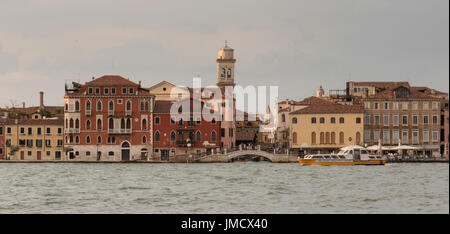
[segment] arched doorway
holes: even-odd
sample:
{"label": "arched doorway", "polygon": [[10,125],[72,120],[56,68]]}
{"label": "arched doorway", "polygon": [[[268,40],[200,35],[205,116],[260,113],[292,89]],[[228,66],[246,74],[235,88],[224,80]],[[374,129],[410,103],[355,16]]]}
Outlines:
{"label": "arched doorway", "polygon": [[121,144],[121,160],[124,161],[129,161],[130,159],[130,146],[129,142],[126,141]]}

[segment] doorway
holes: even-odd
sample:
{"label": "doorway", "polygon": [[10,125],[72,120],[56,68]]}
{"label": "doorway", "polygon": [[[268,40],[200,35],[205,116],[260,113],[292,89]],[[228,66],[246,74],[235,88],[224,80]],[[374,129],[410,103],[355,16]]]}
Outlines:
{"label": "doorway", "polygon": [[41,160],[41,151],[37,151],[37,160]]}
{"label": "doorway", "polygon": [[161,160],[164,161],[169,161],[170,159],[170,150],[168,149],[161,149]]}
{"label": "doorway", "polygon": [[130,159],[130,144],[126,141],[122,143],[121,158],[122,161],[129,161]]}

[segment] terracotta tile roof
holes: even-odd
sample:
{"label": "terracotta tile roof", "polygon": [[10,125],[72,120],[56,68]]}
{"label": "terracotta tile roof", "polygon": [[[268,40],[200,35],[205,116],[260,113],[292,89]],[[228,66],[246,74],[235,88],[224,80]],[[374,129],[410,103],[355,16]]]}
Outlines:
{"label": "terracotta tile roof", "polygon": [[[25,108],[20,107],[4,109],[0,109],[1,111],[10,112],[22,112],[28,115],[35,113],[38,113],[40,110],[40,106],[33,106],[29,107],[25,107]],[[62,106],[44,106],[44,108],[43,109],[49,112],[53,115],[60,115],[55,112],[58,110],[64,111],[64,107]]]}
{"label": "terracotta tile roof", "polygon": [[322,105],[331,104],[335,104],[336,102],[335,100],[331,100],[322,98],[315,97],[314,96],[306,98],[303,100],[295,103],[298,105],[318,105],[318,104]]}
{"label": "terracotta tile roof", "polygon": [[313,114],[324,113],[322,114],[331,113],[363,113],[363,109],[362,105],[352,105],[332,104],[314,104],[299,110],[294,111],[289,114]]}
{"label": "terracotta tile roof", "polygon": [[395,87],[395,86],[388,88],[385,90],[379,92],[374,95],[369,97],[369,98],[380,99],[387,99],[396,98],[395,93],[396,90],[403,87],[409,90],[410,91],[409,96],[405,99],[412,99],[410,98],[417,99],[436,99],[437,97],[426,93],[424,92],[418,91],[421,89],[412,88],[401,85]]}
{"label": "terracotta tile roof", "polygon": [[100,77],[86,83],[85,85],[92,86],[137,86],[140,85],[136,83],[131,81],[130,80],[118,75],[105,75],[101,77]]}

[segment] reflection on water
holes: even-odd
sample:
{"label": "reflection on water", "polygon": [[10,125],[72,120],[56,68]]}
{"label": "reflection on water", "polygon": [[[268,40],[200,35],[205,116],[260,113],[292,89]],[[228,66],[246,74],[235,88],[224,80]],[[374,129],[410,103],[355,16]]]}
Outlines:
{"label": "reflection on water", "polygon": [[449,164],[389,164],[385,166],[326,167],[314,166],[301,166],[295,163],[285,164],[248,162],[248,163],[214,164],[20,164],[0,164],[0,213],[449,213]]}

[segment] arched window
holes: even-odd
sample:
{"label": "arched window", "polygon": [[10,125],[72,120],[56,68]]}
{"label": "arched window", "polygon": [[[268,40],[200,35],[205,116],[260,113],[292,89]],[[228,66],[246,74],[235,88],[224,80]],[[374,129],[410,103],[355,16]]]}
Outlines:
{"label": "arched window", "polygon": [[129,143],[125,141],[126,142],[123,142],[121,146],[123,147],[121,148],[130,148],[130,144]]}
{"label": "arched window", "polygon": [[97,140],[97,144],[102,144],[102,140],[101,136],[98,136]]}
{"label": "arched window", "polygon": [[97,111],[101,111],[102,109],[102,102],[99,100],[97,103]]}
{"label": "arched window", "polygon": [[79,144],[79,136],[76,136],[75,139],[75,143],[78,144]]}
{"label": "arched window", "polygon": [[88,120],[86,122],[86,129],[89,130],[91,129],[91,122],[92,121]]}
{"label": "arched window", "polygon": [[74,120],[72,119],[70,119],[70,128],[74,128]]}
{"label": "arched window", "polygon": [[143,144],[146,144],[147,141],[146,136],[143,136],[142,141]]}
{"label": "arched window", "polygon": [[176,140],[176,136],[175,132],[172,131],[170,136],[170,140],[171,142],[175,142]]}
{"label": "arched window", "polygon": [[293,125],[294,124],[297,124],[297,118],[295,116],[292,120]]}
{"label": "arched window", "polygon": [[91,139],[90,136],[87,136],[86,139],[86,143],[89,144],[91,143]]}
{"label": "arched window", "polygon": [[131,101],[128,100],[126,104],[126,110],[129,110],[127,111],[131,110]]}
{"label": "arched window", "polygon": [[360,132],[357,132],[356,135],[356,139],[355,140],[357,145],[359,145],[361,142],[361,136]]}
{"label": "arched window", "polygon": [[285,122],[285,114],[282,114],[282,122]]}
{"label": "arched window", "polygon": [[326,132],[325,137],[325,142],[326,144],[330,144],[330,132]]}
{"label": "arched window", "polygon": [[125,120],[123,119],[121,119],[121,129],[125,129]]}
{"label": "arched window", "polygon": [[324,144],[324,132],[320,132],[320,144]]}
{"label": "arched window", "polygon": [[313,132],[311,134],[311,144],[314,144],[312,145],[316,144],[316,134],[317,133]]}
{"label": "arched window", "polygon": [[339,119],[339,123],[342,124],[344,123],[344,117],[340,117]]}
{"label": "arched window", "polygon": [[79,119],[76,119],[75,122],[75,128],[78,129],[80,128],[80,123]]}
{"label": "arched window", "polygon": [[75,111],[79,111],[80,109],[80,104],[78,100],[76,101],[75,102]]}
{"label": "arched window", "polygon": [[201,133],[202,132],[198,131],[196,133],[196,140],[197,142],[201,142]]}
{"label": "arched window", "polygon": [[211,123],[214,124],[216,123],[216,119],[214,118],[213,117]]}
{"label": "arched window", "polygon": [[111,100],[109,103],[109,110],[112,111],[114,110],[114,102]]}
{"label": "arched window", "polygon": [[103,120],[99,119],[97,121],[97,130],[102,130],[102,121]]}
{"label": "arched window", "polygon": [[293,144],[297,144],[297,133],[295,132],[293,132],[292,138]]}
{"label": "arched window", "polygon": [[66,102],[65,106],[65,110],[68,111],[68,104]]}
{"label": "arched window", "polygon": [[70,143],[73,143],[73,136],[71,134],[70,139]]}
{"label": "arched window", "polygon": [[160,135],[159,131],[156,131],[155,136],[155,141],[158,142],[160,141]]}
{"label": "arched window", "polygon": [[216,141],[216,132],[214,131],[212,131],[211,136],[211,141],[214,142]]}
{"label": "arched window", "polygon": [[148,120],[144,119],[142,121],[142,130],[146,130],[147,128],[147,121]]}
{"label": "arched window", "polygon": [[86,110],[89,110],[90,112],[91,108],[91,103],[89,99],[86,103]]}
{"label": "arched window", "polygon": [[314,124],[316,123],[316,118],[314,117],[311,118],[311,123]]}
{"label": "arched window", "polygon": [[344,132],[340,132],[339,135],[339,144],[342,144],[340,145],[344,144]]}
{"label": "arched window", "polygon": [[109,125],[109,129],[114,129],[114,121],[111,117],[109,120],[109,124],[107,125]]}
{"label": "arched window", "polygon": [[127,119],[126,123],[126,127],[127,129],[131,129],[131,120],[129,119]]}
{"label": "arched window", "polygon": [[70,120],[66,119],[65,124],[65,128],[69,128],[69,121]]}
{"label": "arched window", "polygon": [[335,133],[336,132],[331,132],[331,144],[336,144],[335,137],[336,139]]}

